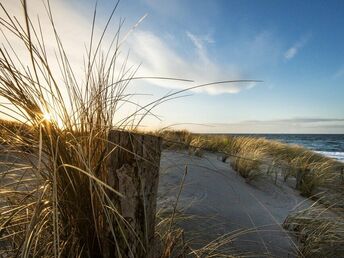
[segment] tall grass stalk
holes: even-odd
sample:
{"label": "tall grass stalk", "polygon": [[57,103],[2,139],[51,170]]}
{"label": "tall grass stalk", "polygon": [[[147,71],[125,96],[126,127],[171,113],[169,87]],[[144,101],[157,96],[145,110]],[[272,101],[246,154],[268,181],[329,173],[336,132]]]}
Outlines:
{"label": "tall grass stalk", "polygon": [[[6,145],[2,150],[2,156],[6,154],[18,159],[11,168],[4,171],[1,189],[1,202],[0,215],[2,253],[9,256],[34,257],[62,256],[67,257],[94,257],[103,255],[108,244],[115,245],[118,257],[122,256],[118,243],[126,243],[124,231],[134,233],[118,212],[116,205],[109,197],[113,194],[121,196],[116,190],[107,185],[106,179],[109,172],[107,165],[108,153],[118,146],[108,144],[108,132],[112,127],[117,106],[129,97],[123,93],[134,73],[126,68],[124,63],[120,74],[114,74],[118,53],[119,31],[115,36],[112,51],[107,51],[108,55],[104,55],[99,49],[102,43],[102,36],[97,43],[92,37],[89,48],[84,84],[76,79],[54,24],[52,11],[49,2],[46,2],[47,11],[55,36],[57,51],[57,60],[60,65],[63,81],[59,81],[48,60],[47,51],[40,28],[34,27],[28,12],[28,3],[23,0],[24,24],[19,23],[19,19],[12,18],[1,3],[1,7],[4,15],[0,22],[4,37],[11,34],[21,43],[29,57],[28,62],[15,58],[19,56],[9,48],[0,48],[0,96],[12,104],[1,106],[4,114],[13,114],[21,126],[14,128],[3,124]],[[103,233],[106,227],[113,233],[106,240]],[[110,22],[117,4],[108,21]],[[95,25],[94,15],[92,31]],[[24,131],[30,128],[29,132]]]}
{"label": "tall grass stalk", "polygon": [[318,204],[314,204],[314,205],[306,209],[290,215],[288,217],[284,223],[284,227],[289,230],[295,232],[300,243],[300,251],[303,257],[342,257],[344,253],[344,222],[343,209],[335,210],[335,212]]}
{"label": "tall grass stalk", "polygon": [[[134,76],[138,67],[127,67],[127,59],[118,64],[119,49],[122,42],[120,34],[122,23],[121,21],[109,47],[104,49],[104,37],[117,8],[117,2],[98,40],[95,39],[96,9],[93,17],[91,38],[87,49],[84,78],[78,78],[73,70],[54,23],[53,14],[49,1],[44,2],[54,35],[56,50],[56,61],[60,67],[60,71],[53,70],[47,51],[40,23],[35,27],[28,12],[28,1],[21,1],[24,16],[24,23],[9,13],[3,3],[0,3],[2,15],[0,22],[2,34],[6,42],[10,42],[9,38],[15,38],[22,46],[28,58],[24,58],[8,44],[0,47],[0,99],[6,100],[1,104],[1,113],[18,123],[2,123],[1,128],[1,169],[0,212],[0,243],[1,255],[28,257],[107,257],[109,246],[115,247],[116,253],[111,255],[122,257],[134,255],[127,240],[126,235],[135,233],[119,212],[111,196],[124,197],[108,185],[107,178],[109,173],[108,160],[111,152],[120,147],[113,143],[108,142],[109,131],[113,129],[135,129],[147,115],[155,115],[151,112],[157,105],[174,98],[180,93],[197,88],[220,83],[245,82],[245,80],[214,82],[194,86],[175,92],[169,93],[143,106],[138,105],[129,99],[134,95],[126,93],[131,80],[143,78]],[[137,110],[123,118],[117,117],[118,109],[125,104],[134,104]],[[174,79],[172,78],[149,77],[153,79]],[[110,236],[102,234],[105,230],[110,232]]]}

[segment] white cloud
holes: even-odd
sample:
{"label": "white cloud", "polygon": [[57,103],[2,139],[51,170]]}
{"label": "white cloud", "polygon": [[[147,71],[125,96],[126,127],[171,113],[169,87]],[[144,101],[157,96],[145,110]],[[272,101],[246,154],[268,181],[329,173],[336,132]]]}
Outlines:
{"label": "white cloud", "polygon": [[[79,78],[83,76],[83,59],[85,52],[85,45],[90,37],[92,21],[83,16],[71,8],[66,0],[60,1],[50,1],[50,3],[56,28],[68,57],[70,63],[75,73]],[[29,15],[38,33],[38,16],[44,37],[44,42],[47,53],[50,68],[53,72],[55,76],[60,74],[59,66],[56,60],[57,48],[56,39],[46,10],[44,4],[47,5],[47,1],[35,0],[27,1]],[[11,33],[4,29],[4,33],[9,41],[10,45],[21,58],[21,61],[30,65],[28,51],[21,41]],[[14,0],[12,1],[5,1],[4,6],[8,12],[12,17],[15,16],[19,21],[22,26],[24,23],[24,13],[20,0]],[[2,34],[0,34],[0,42],[6,42]],[[95,34],[99,37],[101,31],[96,29]],[[5,18],[4,12],[1,9],[0,13],[1,17]],[[5,45],[7,50],[11,49],[6,43]],[[36,42],[32,31],[33,42]],[[92,11],[90,11],[90,15],[92,15]]]}
{"label": "white cloud", "polygon": [[[131,33],[125,44],[124,53],[126,48],[130,49],[130,56],[127,66],[142,64],[137,74],[139,76],[160,76],[191,79],[196,82],[193,84],[162,80],[150,80],[149,83],[165,88],[176,89],[182,89],[199,84],[225,80],[246,79],[238,67],[234,66],[229,67],[218,63],[214,59],[209,56],[207,47],[215,41],[208,35],[197,36],[189,32],[185,32],[191,43],[184,48],[192,54],[187,57],[179,53],[169,42],[153,32],[137,29]],[[78,78],[83,76],[83,57],[86,53],[85,46],[90,38],[92,17],[92,10],[85,16],[81,15],[81,11],[76,8],[71,8],[69,1],[51,1],[53,13],[57,30],[60,35],[72,66]],[[35,17],[39,15],[43,30],[46,46],[51,57],[51,66],[58,70],[58,64],[53,62],[56,45],[50,24],[45,10],[41,0],[31,0],[29,3],[31,17]],[[195,89],[194,92],[201,92],[211,94],[237,93],[242,90],[251,88],[256,84],[252,83],[240,84],[226,84],[214,85],[202,88]],[[19,1],[8,1],[5,5],[12,14],[22,17],[22,12]],[[17,46],[15,39],[11,39],[14,47],[19,49],[19,53],[23,50],[23,46]],[[97,27],[96,32],[97,37],[101,34],[101,29]],[[104,46],[108,45],[110,39],[106,37]],[[119,59],[119,63],[126,58],[124,54]],[[112,26],[111,31],[115,30],[115,21]],[[24,50],[23,55],[27,54]]]}
{"label": "white cloud", "polygon": [[201,61],[205,64],[203,65],[211,65],[211,63],[208,57],[207,49],[206,48],[205,44],[208,43],[208,44],[211,43],[211,44],[215,43],[214,39],[209,36],[210,35],[201,36],[197,36],[188,31],[187,30],[186,34],[193,44],[195,46],[197,55],[200,60]]}
{"label": "white cloud", "polygon": [[310,34],[307,34],[302,37],[296,42],[284,53],[284,57],[286,60],[290,60],[295,57],[300,50],[301,49],[306,45],[310,38]]}
{"label": "white cloud", "polygon": [[291,59],[297,54],[298,50],[298,48],[296,47],[292,47],[290,48],[286,51],[284,57],[285,55],[285,58],[289,60],[290,59]]}
{"label": "white cloud", "polygon": [[[238,68],[232,67],[226,67],[217,63],[209,57],[205,43],[212,43],[215,41],[208,36],[203,37],[197,36],[189,32],[186,32],[187,37],[189,38],[193,46],[194,56],[187,58],[182,56],[165,41],[155,34],[149,31],[137,30],[128,39],[128,43],[131,50],[131,58],[133,62],[143,62],[138,74],[145,76],[165,76],[177,78],[184,78],[193,80],[198,84],[225,80],[244,79]],[[244,89],[252,88],[255,83],[248,83],[244,84],[226,84],[212,85],[207,87],[195,89],[196,92],[204,92],[210,94],[237,93]],[[162,87],[180,89],[193,85],[182,83],[178,83],[170,81],[158,81],[152,80],[149,82]]]}
{"label": "white cloud", "polygon": [[190,125],[186,127],[193,132],[202,133],[206,132],[207,133],[211,132],[214,133],[344,133],[344,118],[292,118],[290,119],[262,120],[255,120],[245,121],[234,123],[208,123],[203,126]]}

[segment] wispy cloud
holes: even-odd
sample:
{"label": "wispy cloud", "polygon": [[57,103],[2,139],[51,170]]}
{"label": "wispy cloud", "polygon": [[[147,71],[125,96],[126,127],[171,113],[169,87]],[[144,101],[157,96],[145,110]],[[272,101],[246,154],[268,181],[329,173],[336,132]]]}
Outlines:
{"label": "wispy cloud", "polygon": [[[238,66],[233,66],[229,67],[219,63],[208,54],[208,46],[216,42],[208,34],[204,35],[196,35],[188,31],[185,32],[189,42],[184,49],[191,54],[186,56],[176,49],[174,45],[169,42],[162,35],[146,30],[141,30],[138,28],[130,34],[125,43],[126,48],[121,49],[123,53],[126,49],[130,49],[130,54],[127,67],[141,65],[137,74],[139,76],[160,76],[191,79],[195,81],[194,85],[204,83],[226,80],[245,79]],[[77,74],[83,75],[82,65],[85,52],[85,43],[89,40],[91,31],[90,17],[92,17],[92,10],[90,10],[89,17],[84,17],[75,9],[70,7],[69,1],[54,1],[53,5],[54,15],[58,32],[62,36],[62,40],[66,50],[67,54],[69,54],[72,67],[80,70]],[[193,91],[211,94],[237,93],[242,90],[251,88],[256,84],[252,83],[244,84],[228,84],[214,85],[196,89]],[[49,21],[41,1],[39,0],[32,0],[29,5],[32,17],[40,16],[41,23],[49,27]],[[179,83],[165,80],[161,81],[153,80],[148,80],[149,83],[161,87],[172,89],[183,89],[192,85],[184,83]],[[47,48],[50,50],[53,58],[56,46],[51,28],[47,28],[44,32]],[[6,6],[14,13],[21,17],[22,13],[20,6],[19,1],[10,1]],[[111,42],[110,37],[104,39],[105,46]],[[117,59],[120,61],[127,57],[123,54]],[[97,28],[96,32],[97,36],[101,34],[101,29]],[[175,40],[182,41],[174,34]],[[16,47],[16,43],[14,41],[12,46]],[[51,64],[58,69],[57,65]],[[113,26],[117,26],[114,21]]]}
{"label": "wispy cloud", "polygon": [[204,44],[207,43],[215,43],[215,42],[209,35],[203,36],[197,36],[188,31],[187,30],[186,34],[190,40],[191,40],[195,47],[199,58],[206,64],[207,63],[210,61],[208,57],[207,50]]}
{"label": "wispy cloud", "polygon": [[189,126],[191,131],[197,132],[232,133],[344,133],[344,118],[291,118],[289,119],[263,120],[249,120],[240,122],[232,123],[210,123],[204,124],[208,127],[194,126]]}
{"label": "wispy cloud", "polygon": [[[188,57],[182,55],[172,47],[162,38],[150,31],[136,30],[128,40],[129,46],[131,50],[131,60],[134,62],[143,62],[138,74],[148,76],[152,75],[157,76],[166,76],[178,78],[186,78],[194,80],[196,84],[235,79],[244,79],[244,78],[238,67],[227,67],[218,63],[209,56],[207,46],[214,41],[210,36],[196,36],[190,32],[186,32],[186,36],[190,39],[190,45],[185,47],[195,54]],[[245,84],[229,84],[225,85],[221,84],[195,89],[196,92],[202,92],[210,94],[237,93],[244,89],[248,89],[254,86],[254,83],[247,83]],[[152,80],[151,83],[161,87],[180,89],[192,86],[168,81],[156,81]]]}
{"label": "wispy cloud", "polygon": [[290,60],[295,57],[302,48],[306,45],[310,38],[310,34],[307,34],[303,36],[297,41],[284,53],[284,57],[286,60]]}
{"label": "wispy cloud", "polygon": [[314,123],[333,122],[344,122],[344,118],[292,118],[288,119],[284,119],[268,120],[263,121],[259,120],[250,120],[242,122],[243,123]]}

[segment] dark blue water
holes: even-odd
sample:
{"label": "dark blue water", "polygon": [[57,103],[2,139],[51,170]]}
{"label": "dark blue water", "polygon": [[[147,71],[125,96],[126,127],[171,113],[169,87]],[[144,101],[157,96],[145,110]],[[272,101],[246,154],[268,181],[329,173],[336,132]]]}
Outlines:
{"label": "dark blue water", "polygon": [[[239,134],[243,136],[262,137],[268,139],[278,140],[279,141],[290,144],[297,144],[325,155],[339,160],[344,161],[344,134]],[[233,135],[239,135],[238,133]]]}

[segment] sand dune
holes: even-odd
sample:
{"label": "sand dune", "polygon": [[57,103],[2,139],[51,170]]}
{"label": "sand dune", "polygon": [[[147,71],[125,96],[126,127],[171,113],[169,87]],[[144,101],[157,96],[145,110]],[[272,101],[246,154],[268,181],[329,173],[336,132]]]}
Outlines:
{"label": "sand dune", "polygon": [[168,208],[175,202],[181,180],[185,170],[185,165],[188,165],[188,172],[178,205],[178,209],[194,218],[180,222],[181,227],[185,230],[187,239],[191,241],[193,246],[198,247],[224,234],[238,230],[242,230],[231,244],[224,248],[231,248],[234,253],[252,252],[255,257],[269,256],[278,257],[295,257],[297,250],[296,241],[280,226],[291,211],[307,206],[311,203],[301,196],[290,187],[280,182],[276,185],[269,179],[262,179],[252,184],[246,183],[244,179],[231,169],[229,164],[221,162],[215,154],[206,154],[202,159],[182,152],[165,151],[162,156],[158,206]]}

